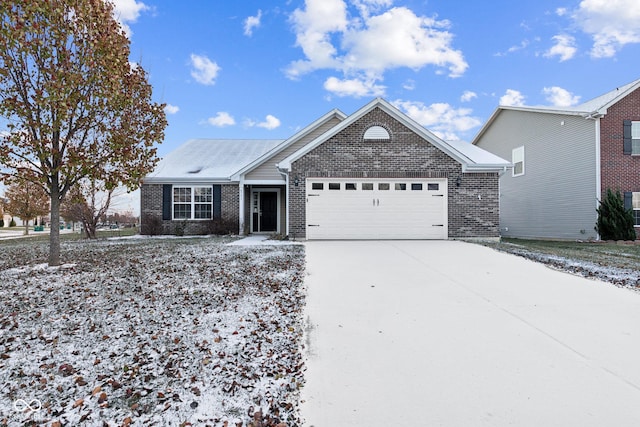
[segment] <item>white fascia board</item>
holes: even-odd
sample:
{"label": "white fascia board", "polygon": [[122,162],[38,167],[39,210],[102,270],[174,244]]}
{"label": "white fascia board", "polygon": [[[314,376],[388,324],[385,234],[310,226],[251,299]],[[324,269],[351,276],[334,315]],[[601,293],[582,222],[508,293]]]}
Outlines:
{"label": "white fascia board", "polygon": [[476,146],[486,131],[490,128],[501,112],[506,110],[513,111],[527,112],[547,114],[552,114],[587,117],[594,112],[576,110],[560,109],[549,107],[539,107],[517,106],[498,106],[473,139],[471,144]]}
{"label": "white fascia board", "polygon": [[312,123],[269,151],[239,171],[230,178],[235,179],[239,179],[240,175],[245,175],[275,155],[298,141],[332,118],[336,117],[342,120],[346,119],[347,116],[341,111],[337,109],[333,109]]}
{"label": "white fascia board", "polygon": [[356,112],[351,115],[346,117],[341,123],[335,126],[313,140],[300,149],[281,161],[277,166],[280,171],[289,172],[291,169],[291,163],[303,156],[318,146],[350,125],[360,117],[374,108],[381,99],[377,98],[366,105]]}
{"label": "white fascia board", "polygon": [[286,180],[282,179],[283,180],[243,180],[242,182],[246,185],[286,185]]}
{"label": "white fascia board", "polygon": [[507,163],[505,164],[473,164],[463,165],[462,170],[463,173],[466,172],[470,173],[475,172],[501,172],[507,169],[513,169],[513,163]]}
{"label": "white fascia board", "polygon": [[419,124],[388,102],[380,98],[376,98],[348,117],[339,124],[318,137],[305,146],[282,161],[277,165],[279,170],[284,171],[290,171],[292,162],[300,158],[330,138],[334,136],[371,111],[377,106],[404,125],[462,164],[467,164],[470,160],[461,153],[454,149],[445,142],[429,131],[423,126]]}
{"label": "white fascia board", "polygon": [[237,180],[232,180],[228,178],[224,178],[216,177],[195,179],[186,177],[171,178],[169,177],[164,177],[160,178],[144,178],[142,181],[143,184],[191,184],[195,185],[224,184],[235,183],[240,182]]}

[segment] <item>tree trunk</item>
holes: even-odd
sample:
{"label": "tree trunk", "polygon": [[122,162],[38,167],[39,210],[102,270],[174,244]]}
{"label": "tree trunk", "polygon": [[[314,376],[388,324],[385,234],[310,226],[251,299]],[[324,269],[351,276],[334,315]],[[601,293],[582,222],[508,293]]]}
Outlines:
{"label": "tree trunk", "polygon": [[29,221],[27,218],[25,226],[25,230],[24,234],[27,235],[29,234]]}
{"label": "tree trunk", "polygon": [[49,259],[49,266],[60,266],[60,191],[58,182],[54,179],[51,186],[51,215],[50,236]]}

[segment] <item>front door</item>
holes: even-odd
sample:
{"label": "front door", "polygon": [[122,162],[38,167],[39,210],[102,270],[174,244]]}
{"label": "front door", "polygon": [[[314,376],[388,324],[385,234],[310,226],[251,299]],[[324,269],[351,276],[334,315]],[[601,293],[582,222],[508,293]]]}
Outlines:
{"label": "front door", "polygon": [[261,213],[260,222],[260,232],[273,232],[277,231],[277,192],[260,192],[260,209]]}
{"label": "front door", "polygon": [[278,192],[270,190],[253,191],[252,222],[252,232],[257,233],[274,233],[278,231]]}

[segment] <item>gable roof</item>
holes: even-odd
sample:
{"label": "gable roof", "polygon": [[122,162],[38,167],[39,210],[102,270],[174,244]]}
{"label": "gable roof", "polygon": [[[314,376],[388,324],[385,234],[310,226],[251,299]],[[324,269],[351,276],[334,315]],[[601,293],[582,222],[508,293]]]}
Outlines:
{"label": "gable roof", "polygon": [[376,108],[380,109],[460,163],[463,167],[463,171],[487,171],[491,170],[500,171],[511,166],[508,161],[488,153],[481,149],[477,150],[470,148],[466,150],[459,144],[453,144],[442,140],[382,98],[376,98],[335,126],[280,162],[277,167],[284,171],[290,171],[292,163],[308,153],[358,120]]}
{"label": "gable roof", "polygon": [[506,110],[553,114],[580,116],[587,118],[596,118],[606,114],[608,109],[632,92],[640,87],[640,78],[632,82],[578,105],[569,107],[524,106],[498,106],[474,138],[471,144],[475,145],[481,137],[497,118],[501,112]]}
{"label": "gable roof", "polygon": [[191,139],[164,157],[158,164],[154,171],[145,178],[145,182],[181,182],[202,180],[207,181],[231,181],[232,176],[247,165],[283,142],[283,140],[265,140]]}
{"label": "gable roof", "polygon": [[578,111],[605,114],[607,109],[632,92],[640,87],[640,79],[634,81],[588,101],[572,108]]}
{"label": "gable roof", "polygon": [[344,113],[337,109],[333,109],[280,144],[277,145],[270,150],[266,152],[241,169],[236,172],[232,178],[234,181],[239,179],[241,175],[248,173],[266,161],[287,148],[314,131],[319,127],[331,120],[335,118],[339,119],[341,121],[347,117]]}

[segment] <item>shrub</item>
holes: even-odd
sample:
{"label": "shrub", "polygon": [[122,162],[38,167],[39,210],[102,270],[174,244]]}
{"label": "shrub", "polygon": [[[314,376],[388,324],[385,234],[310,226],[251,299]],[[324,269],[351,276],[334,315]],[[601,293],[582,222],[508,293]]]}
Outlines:
{"label": "shrub", "polygon": [[16,227],[16,223],[14,219],[12,218],[9,224],[9,227]]}
{"label": "shrub", "polygon": [[625,209],[623,199],[619,191],[614,192],[608,188],[606,196],[601,202],[597,210],[598,216],[597,223],[595,229],[603,240],[635,240],[636,236],[634,228],[634,218],[631,211]]}
{"label": "shrub", "polygon": [[4,219],[1,219],[0,217],[0,228],[4,227]]}
{"label": "shrub", "polygon": [[238,222],[230,219],[224,218],[217,218],[209,221],[206,228],[207,234],[212,235],[224,235],[237,234],[238,230]]}
{"label": "shrub", "polygon": [[186,220],[175,224],[174,229],[174,234],[177,236],[184,236],[185,234],[185,230],[187,225],[187,221]]}
{"label": "shrub", "polygon": [[163,234],[163,224],[162,219],[158,216],[150,214],[143,214],[142,217],[140,234],[145,235],[158,235]]}

